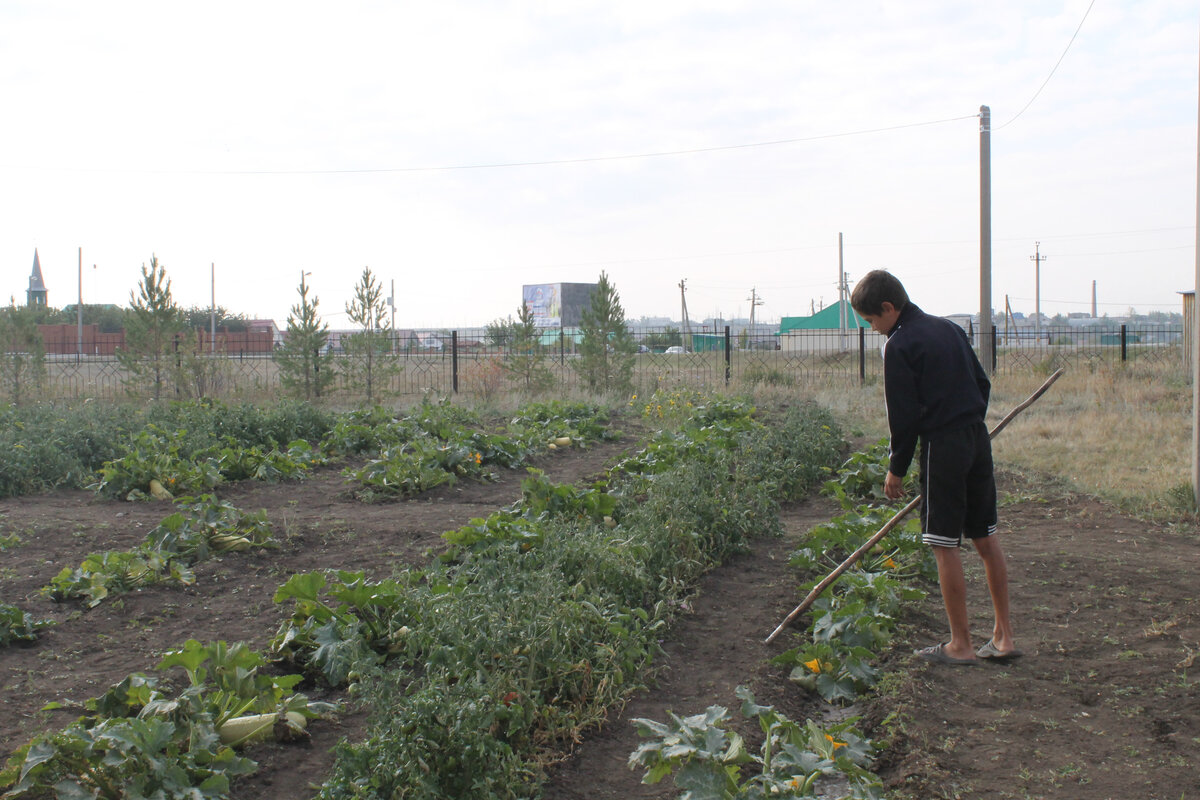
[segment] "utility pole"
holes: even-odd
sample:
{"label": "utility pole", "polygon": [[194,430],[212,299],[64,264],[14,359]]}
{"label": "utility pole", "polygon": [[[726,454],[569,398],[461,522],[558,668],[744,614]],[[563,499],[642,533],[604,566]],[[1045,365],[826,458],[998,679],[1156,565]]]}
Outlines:
{"label": "utility pole", "polygon": [[210,262],[211,278],[211,304],[210,327],[210,354],[215,354],[216,315],[215,294],[215,262]]}
{"label": "utility pole", "polygon": [[750,304],[749,333],[746,339],[747,350],[751,348],[755,333],[755,310],[756,306],[762,305],[764,301],[757,295],[755,287],[752,287],[751,294],[749,298]]}
{"label": "utility pole", "polygon": [[83,331],[83,314],[82,291],[82,249],[80,245],[78,252],[78,295],[77,318],[77,363],[82,353]]}
{"label": "utility pole", "polygon": [[1040,324],[1041,320],[1040,307],[1040,264],[1049,257],[1040,255],[1040,242],[1035,242],[1035,254],[1030,256],[1030,260],[1036,262],[1035,273],[1035,330],[1040,338]]}
{"label": "utility pole", "polygon": [[843,234],[839,231],[838,240],[838,280],[837,284],[838,290],[839,316],[839,329],[843,348],[845,345],[845,338],[847,331],[847,316],[845,306],[845,278],[843,254]]}
{"label": "utility pole", "polygon": [[752,335],[755,322],[755,307],[765,304],[763,300],[756,292],[756,288],[752,288],[750,297],[746,299],[750,300],[750,326]]}
{"label": "utility pole", "polygon": [[[1192,320],[1192,351],[1189,355],[1192,381],[1192,446],[1191,450],[1193,498],[1200,507],[1200,337],[1200,317],[1193,309]],[[1200,297],[1200,140],[1198,140],[1197,177],[1197,214],[1194,290]],[[1200,110],[1198,110],[1198,129],[1200,129]]]}
{"label": "utility pole", "polygon": [[682,321],[681,325],[684,338],[683,346],[691,351],[691,333],[686,302],[686,279],[681,279],[678,285],[681,292],[681,313]]}
{"label": "utility pole", "polygon": [[991,290],[992,257],[991,248],[992,241],[991,220],[991,171],[990,144],[991,120],[989,107],[984,105],[980,107],[980,279],[979,346],[980,360],[985,370],[989,375],[993,374],[995,356],[992,337]]}
{"label": "utility pole", "polygon": [[1092,298],[1091,315],[1093,319],[1097,318],[1097,280],[1092,280]]}

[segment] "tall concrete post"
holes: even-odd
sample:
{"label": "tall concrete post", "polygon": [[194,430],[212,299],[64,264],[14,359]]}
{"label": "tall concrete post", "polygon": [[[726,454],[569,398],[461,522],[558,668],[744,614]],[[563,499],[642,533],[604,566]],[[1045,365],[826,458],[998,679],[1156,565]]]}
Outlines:
{"label": "tall concrete post", "polygon": [[980,285],[979,342],[978,346],[980,361],[989,375],[994,372],[995,355],[994,351],[991,283],[992,261],[990,141],[990,108],[984,104],[980,109]]}
{"label": "tall concrete post", "polygon": [[[1192,351],[1191,355],[1192,403],[1192,473],[1194,497],[1196,504],[1200,507],[1200,337],[1200,313],[1195,312],[1199,306],[1194,305],[1192,317]],[[1198,140],[1197,167],[1197,209],[1195,282],[1193,287],[1197,292],[1196,297],[1200,299],[1200,140]],[[1200,130],[1200,108],[1198,108],[1198,130]]]}

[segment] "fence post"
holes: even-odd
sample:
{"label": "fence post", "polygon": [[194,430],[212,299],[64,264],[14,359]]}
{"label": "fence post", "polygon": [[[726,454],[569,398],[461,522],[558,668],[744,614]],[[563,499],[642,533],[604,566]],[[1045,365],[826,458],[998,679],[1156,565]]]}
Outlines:
{"label": "fence post", "polygon": [[1121,362],[1124,363],[1127,359],[1127,329],[1126,324],[1121,324],[1120,329],[1120,342]]}
{"label": "fence post", "polygon": [[560,326],[560,333],[559,338],[560,342],[560,366],[565,364],[565,329]]}
{"label": "fence post", "polygon": [[730,384],[731,370],[731,346],[730,325],[724,326],[724,341],[725,373],[724,379],[726,387]]}
{"label": "fence post", "polygon": [[859,370],[860,386],[865,385],[865,329],[858,326],[858,342]]}
{"label": "fence post", "polygon": [[456,395],[459,389],[458,380],[458,331],[451,331],[452,379],[452,390]]}
{"label": "fence post", "polygon": [[991,341],[991,370],[994,375],[997,368],[998,331],[994,325],[990,327]]}

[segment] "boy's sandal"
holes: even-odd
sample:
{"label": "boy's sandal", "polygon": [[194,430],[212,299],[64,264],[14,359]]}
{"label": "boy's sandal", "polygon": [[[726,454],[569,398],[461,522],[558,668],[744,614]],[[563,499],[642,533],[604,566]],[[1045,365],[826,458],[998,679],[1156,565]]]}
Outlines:
{"label": "boy's sandal", "polygon": [[1023,652],[1015,648],[1006,652],[1002,652],[996,648],[993,641],[989,640],[986,644],[982,645],[976,652],[978,658],[1002,663],[1014,660],[1023,656]]}
{"label": "boy's sandal", "polygon": [[975,658],[960,658],[954,657],[945,652],[944,642],[914,651],[914,654],[920,659],[933,663],[957,666],[976,666],[980,662]]}

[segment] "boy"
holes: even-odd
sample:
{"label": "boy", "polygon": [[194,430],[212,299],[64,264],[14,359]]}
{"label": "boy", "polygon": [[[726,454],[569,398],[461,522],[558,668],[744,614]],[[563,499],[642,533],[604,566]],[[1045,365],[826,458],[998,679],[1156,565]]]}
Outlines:
{"label": "boy", "polygon": [[[919,658],[936,663],[973,667],[981,659],[1009,661],[1022,655],[1015,645],[1010,619],[1006,560],[995,532],[997,519],[996,492],[989,434],[984,421],[991,384],[961,327],[945,319],[928,315],[910,301],[901,282],[886,271],[874,270],[860,280],[851,294],[851,305],[874,330],[888,337],[883,347],[885,401],[891,440],[889,467],[884,486],[885,496],[894,500],[904,495],[902,484],[919,443],[922,530],[924,543],[933,547],[950,631],[950,641],[914,651]],[[968,626],[965,579],[959,548],[965,534],[983,560],[995,616],[992,639],[974,651]]]}

